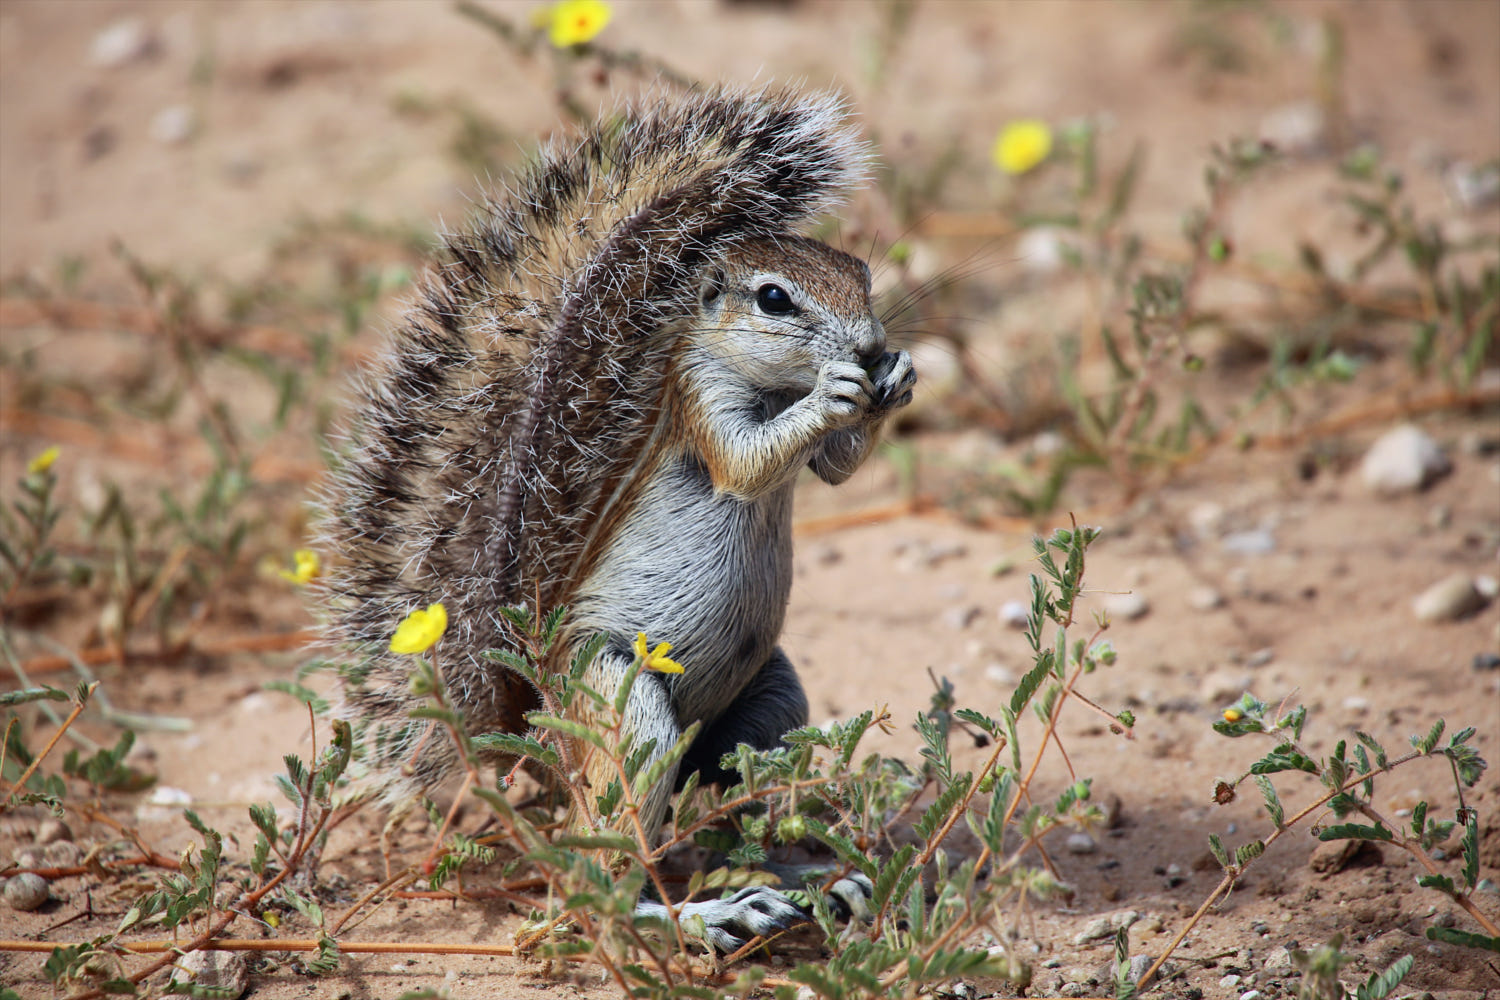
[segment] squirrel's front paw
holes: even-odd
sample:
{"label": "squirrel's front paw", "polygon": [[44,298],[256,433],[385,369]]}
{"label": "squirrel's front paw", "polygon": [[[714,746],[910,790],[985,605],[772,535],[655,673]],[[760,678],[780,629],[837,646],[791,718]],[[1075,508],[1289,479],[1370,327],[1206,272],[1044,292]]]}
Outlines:
{"label": "squirrel's front paw", "polygon": [[830,428],[849,426],[855,423],[873,407],[877,392],[869,375],[856,363],[830,360],[823,363],[819,371],[816,384],[810,398],[825,418]]}
{"label": "squirrel's front paw", "polygon": [[874,404],[880,411],[890,411],[910,404],[917,377],[910,355],[906,350],[886,352],[868,373],[874,388]]}

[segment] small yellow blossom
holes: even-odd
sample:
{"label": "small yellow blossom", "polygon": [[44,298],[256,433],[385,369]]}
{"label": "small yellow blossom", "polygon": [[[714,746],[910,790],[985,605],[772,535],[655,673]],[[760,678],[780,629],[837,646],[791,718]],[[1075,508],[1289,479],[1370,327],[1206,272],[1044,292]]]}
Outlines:
{"label": "small yellow blossom", "polygon": [[321,568],[319,558],[314,551],[307,549],[298,549],[293,554],[293,569],[289,571],[284,569],[279,570],[279,575],[286,580],[300,586],[305,586],[319,576]]}
{"label": "small yellow blossom", "polygon": [[447,614],[443,603],[434,603],[423,609],[414,610],[401,622],[390,642],[389,651],[400,654],[418,654],[427,651],[442,637],[447,625]]}
{"label": "small yellow blossom", "polygon": [[639,631],[634,647],[635,654],[642,660],[644,669],[673,674],[683,673],[683,667],[677,662],[670,659],[667,655],[672,648],[670,643],[662,642],[648,652],[649,645],[645,633]]}
{"label": "small yellow blossom", "polygon": [[1028,172],[1043,162],[1050,154],[1053,142],[1051,128],[1044,122],[1033,119],[1023,119],[1007,123],[1001,130],[992,148],[992,158],[997,167],[1006,174],[1017,175]]}
{"label": "small yellow blossom", "polygon": [[1228,708],[1223,711],[1222,716],[1225,722],[1232,723],[1240,721],[1243,717],[1243,713],[1238,708]]}
{"label": "small yellow blossom", "polygon": [[610,5],[604,0],[562,0],[551,7],[549,22],[549,38],[554,47],[565,48],[589,42],[606,27],[612,16]]}
{"label": "small yellow blossom", "polygon": [[60,454],[60,449],[56,445],[48,448],[32,459],[27,466],[28,473],[35,475],[43,474],[50,470]]}

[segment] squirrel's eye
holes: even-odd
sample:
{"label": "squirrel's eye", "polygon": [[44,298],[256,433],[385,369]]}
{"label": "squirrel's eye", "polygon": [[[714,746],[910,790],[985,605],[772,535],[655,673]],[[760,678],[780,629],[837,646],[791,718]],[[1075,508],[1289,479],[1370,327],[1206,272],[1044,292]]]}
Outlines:
{"label": "squirrel's eye", "polygon": [[790,295],[787,291],[778,285],[768,283],[761,286],[757,292],[757,304],[761,311],[770,314],[785,314],[796,310]]}

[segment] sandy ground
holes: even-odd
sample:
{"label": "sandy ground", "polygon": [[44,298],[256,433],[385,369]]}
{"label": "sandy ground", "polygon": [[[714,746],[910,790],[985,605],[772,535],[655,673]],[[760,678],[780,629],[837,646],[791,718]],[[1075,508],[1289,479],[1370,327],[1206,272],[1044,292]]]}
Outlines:
{"label": "sandy ground", "polygon": [[[1500,673],[1475,669],[1476,656],[1500,652],[1497,605],[1453,623],[1418,623],[1412,597],[1448,574],[1500,575],[1500,424],[1493,409],[1423,419],[1455,468],[1428,490],[1387,500],[1360,484],[1356,458],[1395,418],[1370,420],[1295,447],[1214,453],[1135,501],[1100,477],[1081,479],[1058,511],[1106,528],[1088,563],[1089,608],[1127,591],[1147,598],[1149,611],[1109,629],[1120,660],[1086,689],[1098,703],[1137,714],[1136,739],[1127,743],[1082,711],[1066,716],[1062,734],[1074,771],[1120,805],[1121,822],[1088,854],[1053,853],[1073,898],[1035,908],[1023,934],[1041,943],[1034,994],[1052,995],[1108,959],[1108,944],[1071,945],[1080,926],[1103,912],[1139,910],[1132,950],[1156,955],[1218,880],[1205,837],[1237,842],[1269,832],[1257,801],[1212,805],[1214,779],[1241,774],[1257,750],[1216,736],[1209,725],[1241,689],[1310,707],[1309,746],[1322,753],[1361,728],[1395,749],[1439,718],[1478,729],[1473,744],[1492,762],[1500,752]],[[439,219],[461,219],[480,186],[452,144],[465,115],[503,125],[491,148],[497,170],[561,122],[544,62],[518,59],[445,4],[0,2],[0,273],[9,303],[30,289],[65,287],[70,301],[138,307],[141,298],[110,243],[197,283],[209,316],[231,312],[237,290],[285,279],[315,295],[339,284],[335,266],[297,253],[296,233],[349,215],[420,242]],[[1106,115],[1116,160],[1139,138],[1150,142],[1136,212],[1146,233],[1172,235],[1212,142],[1257,130],[1269,114],[1314,94],[1318,78],[1308,39],[1325,13],[1344,25],[1348,122],[1408,172],[1413,195],[1465,232],[1494,231],[1495,216],[1452,208],[1432,163],[1500,153],[1500,4],[1448,3],[1285,4],[1226,15],[1250,54],[1247,72],[1213,72],[1186,39],[1201,8],[1184,4],[924,3],[892,34],[892,4],[620,3],[609,40],[705,80],[801,80],[846,90],[895,171],[936,180],[935,214],[976,210],[1008,196],[986,164],[994,129],[1009,117]],[[1024,640],[998,614],[1005,601],[1025,599],[1032,525],[995,518],[978,527],[944,512],[823,522],[830,513],[882,509],[900,497],[896,467],[882,457],[839,491],[808,484],[785,647],[802,672],[816,723],[887,703],[903,723],[927,705],[933,673],[953,680],[961,705],[998,706],[1027,665]],[[1308,866],[1315,842],[1304,829],[1281,842],[1181,946],[1175,996],[1295,995],[1296,981],[1265,965],[1272,952],[1344,935],[1359,978],[1410,952],[1418,961],[1403,990],[1456,998],[1500,990],[1496,966],[1420,937],[1452,908],[1412,883],[1418,867],[1400,851],[1370,852],[1332,875]],[[0,419],[0,480],[9,489],[22,462],[72,427],[64,490],[82,498],[111,478],[151,496],[162,482],[191,482],[208,460],[193,421],[92,405],[88,397],[150,384],[168,342],[140,331],[7,320]],[[207,821],[247,837],[246,804],[274,797],[269,778],[286,749],[307,750],[305,713],[261,684],[290,675],[297,654],[239,654],[101,670],[116,707],[192,719],[191,732],[144,734],[160,784],[189,792]],[[378,998],[440,985],[457,998],[610,994],[597,978],[547,979],[536,966],[505,959],[352,957],[335,977],[311,980],[284,966],[256,974],[249,996]],[[984,363],[998,368],[1056,332],[1077,302],[1026,275],[1010,242],[936,237],[923,244],[942,266],[981,256],[974,282],[1007,299],[1004,310],[977,308],[967,333]],[[1233,218],[1239,242],[1290,248],[1340,230],[1325,176],[1294,168]],[[140,886],[79,876],[53,883],[53,902],[33,914],[0,909],[0,939],[77,940],[109,930]],[[503,906],[405,902],[384,906],[355,932],[363,940],[508,941],[519,919]],[[276,513],[251,550],[284,553],[305,530],[299,500],[319,467],[307,420],[258,442]],[[1029,444],[930,418],[908,438],[937,489],[977,453],[1019,457]],[[212,626],[230,634],[287,632],[310,622],[295,596],[265,579],[219,606]],[[334,835],[323,872],[350,897],[380,874],[379,817],[361,816]],[[1451,782],[1440,765],[1424,761],[1383,781],[1380,801],[1393,812],[1426,797],[1451,808]],[[24,655],[31,628],[83,646],[99,610],[69,606],[15,631]],[[1404,382],[1399,357],[1373,369],[1325,409],[1389,400]],[[90,52],[103,30],[136,17],[150,42],[138,55],[105,67]],[[1492,773],[1472,795],[1485,825],[1484,869],[1497,878],[1500,790]],[[852,210],[840,234],[854,244],[891,225],[891,206],[873,194]],[[46,997],[37,955],[0,954],[0,983]],[[193,840],[177,818],[140,813],[141,831],[169,855]],[[400,307],[385,296],[344,355],[366,352]],[[208,383],[253,412],[269,403],[213,370]],[[14,815],[0,825],[0,847],[25,846],[36,819]],[[870,748],[910,757],[918,739],[905,725]],[[1282,782],[1292,807],[1314,795],[1313,782]],[[578,91],[586,106],[608,103],[605,91],[586,81]],[[1236,552],[1245,531],[1264,532],[1264,551]],[[1060,788],[1069,775],[1054,757],[1041,780]],[[411,827],[398,845],[418,853],[425,835]],[[80,843],[106,839],[105,828],[74,828]],[[1207,587],[1224,600],[1209,610],[1194,602]],[[942,174],[933,165],[949,151],[961,168]],[[189,122],[178,142],[170,109]]]}

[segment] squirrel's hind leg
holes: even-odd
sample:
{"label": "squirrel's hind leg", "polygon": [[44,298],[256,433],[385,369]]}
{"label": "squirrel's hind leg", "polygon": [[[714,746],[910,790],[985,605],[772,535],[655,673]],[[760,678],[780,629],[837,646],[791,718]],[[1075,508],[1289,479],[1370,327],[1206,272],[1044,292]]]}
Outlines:
{"label": "squirrel's hind leg", "polygon": [[720,759],[743,742],[758,750],[768,750],[778,746],[784,733],[806,725],[808,720],[808,703],[799,678],[786,654],[778,647],[736,698],[713,723],[705,727],[685,755],[678,772],[679,782],[689,774],[698,770],[703,784],[733,785],[739,782],[738,774],[720,767]]}

